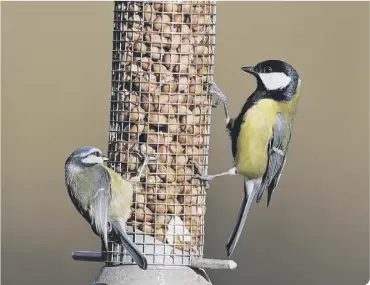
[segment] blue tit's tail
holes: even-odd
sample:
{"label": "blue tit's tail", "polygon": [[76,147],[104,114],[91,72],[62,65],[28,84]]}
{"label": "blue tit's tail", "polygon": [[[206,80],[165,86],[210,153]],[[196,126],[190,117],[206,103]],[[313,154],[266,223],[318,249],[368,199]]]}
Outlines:
{"label": "blue tit's tail", "polygon": [[116,221],[112,223],[113,230],[119,238],[121,242],[122,246],[124,246],[135,262],[142,269],[146,270],[147,268],[147,260],[145,257],[131,240],[126,233],[126,232],[118,221]]}
{"label": "blue tit's tail", "polygon": [[247,218],[248,213],[252,203],[256,194],[256,191],[254,191],[254,181],[252,180],[247,181],[247,178],[244,178],[244,197],[237,217],[237,221],[235,225],[232,233],[230,237],[226,246],[227,250],[228,257],[230,257],[232,254],[235,248],[240,236]]}

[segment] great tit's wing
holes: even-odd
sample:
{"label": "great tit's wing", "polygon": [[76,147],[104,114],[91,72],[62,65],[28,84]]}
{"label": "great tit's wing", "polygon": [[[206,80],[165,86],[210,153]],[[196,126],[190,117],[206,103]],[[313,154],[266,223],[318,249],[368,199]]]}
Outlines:
{"label": "great tit's wing", "polygon": [[267,189],[268,190],[267,203],[267,207],[268,207],[271,201],[271,197],[273,192],[277,186],[281,177],[282,171],[284,167],[286,162],[286,156],[287,158],[286,154],[281,165],[276,174],[273,178]]}
{"label": "great tit's wing", "polygon": [[275,124],[273,128],[273,135],[269,143],[267,148],[268,156],[268,165],[263,177],[259,192],[256,200],[257,204],[261,199],[264,193],[267,189],[268,194],[267,201],[267,206],[269,206],[271,199],[272,194],[279,182],[281,175],[283,169],[286,161],[288,147],[291,137],[291,123],[285,119],[283,113],[278,113],[276,116],[276,120]]}
{"label": "great tit's wing", "polygon": [[110,177],[108,172],[104,168],[99,165],[95,165],[90,173],[91,182],[95,182],[90,184],[92,188],[92,197],[90,207],[91,226],[96,233],[101,236],[103,240],[106,248],[108,244],[108,211],[110,202],[112,197],[111,192]]}

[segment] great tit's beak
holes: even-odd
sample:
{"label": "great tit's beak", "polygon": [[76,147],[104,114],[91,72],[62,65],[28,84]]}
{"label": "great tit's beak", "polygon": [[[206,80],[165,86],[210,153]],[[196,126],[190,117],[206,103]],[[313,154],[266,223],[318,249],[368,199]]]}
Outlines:
{"label": "great tit's beak", "polygon": [[107,157],[103,156],[102,159],[103,157],[103,161],[108,161],[110,159]]}
{"label": "great tit's beak", "polygon": [[257,72],[255,71],[253,66],[245,66],[241,68],[244,72],[246,72],[250,74],[257,75]]}

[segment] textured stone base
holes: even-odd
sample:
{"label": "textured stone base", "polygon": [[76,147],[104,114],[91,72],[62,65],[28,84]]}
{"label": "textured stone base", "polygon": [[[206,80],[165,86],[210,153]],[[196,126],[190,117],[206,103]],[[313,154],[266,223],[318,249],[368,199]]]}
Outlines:
{"label": "textured stone base", "polygon": [[103,266],[100,271],[98,276],[93,284],[96,285],[165,285],[212,285],[205,271],[200,269],[193,269],[187,266],[169,267],[170,266],[165,267],[149,266],[147,270],[142,270],[136,265],[122,265],[113,267]]}

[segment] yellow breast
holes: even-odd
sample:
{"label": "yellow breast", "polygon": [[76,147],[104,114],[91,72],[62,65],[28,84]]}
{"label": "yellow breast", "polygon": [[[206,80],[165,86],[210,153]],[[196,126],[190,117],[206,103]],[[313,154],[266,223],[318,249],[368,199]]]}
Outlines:
{"label": "yellow breast", "polygon": [[285,118],[285,120],[291,123],[293,119],[300,94],[300,90],[301,84],[299,83],[292,99],[286,102],[280,102],[269,99],[261,99],[244,114],[244,121],[241,126],[239,134],[237,138],[236,165],[237,169],[240,174],[252,179],[263,176],[267,166],[268,161],[267,152],[267,146],[273,134],[273,130],[276,120],[276,114],[279,112],[283,114]]}
{"label": "yellow breast", "polygon": [[238,172],[242,175],[252,179],[260,177],[264,174],[268,162],[267,153],[267,146],[269,141],[272,136],[272,129],[276,120],[276,114],[278,110],[278,103],[270,99],[262,99],[249,109],[243,117],[244,121],[241,126],[237,141],[236,166]]}
{"label": "yellow breast", "polygon": [[133,202],[133,194],[134,190],[132,184],[128,181],[122,178],[120,175],[109,168],[104,166],[110,174],[111,182],[112,200],[109,209],[109,220],[123,219],[125,221],[130,217],[131,211],[130,207]]}

